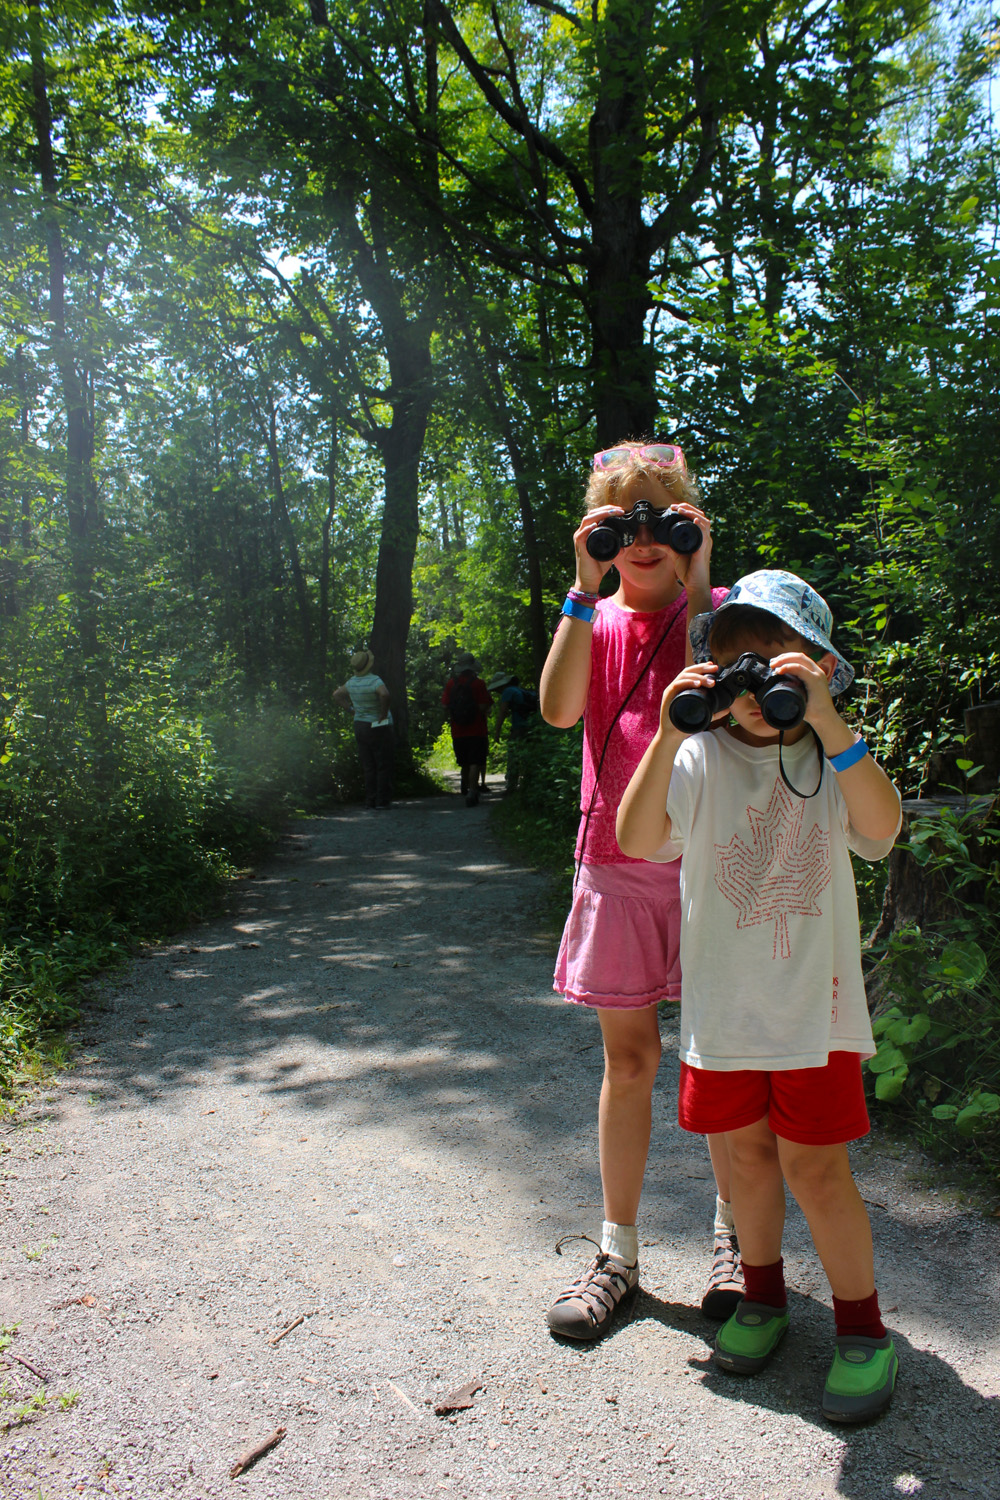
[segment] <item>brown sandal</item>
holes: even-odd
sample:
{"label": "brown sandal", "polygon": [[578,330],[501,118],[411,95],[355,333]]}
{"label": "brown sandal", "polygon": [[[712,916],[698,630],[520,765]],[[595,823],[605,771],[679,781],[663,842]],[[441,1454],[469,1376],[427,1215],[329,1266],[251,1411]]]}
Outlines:
{"label": "brown sandal", "polygon": [[729,1319],[744,1296],[744,1281],[737,1235],[733,1232],[716,1235],[712,1266],[707,1286],[701,1304],[701,1310],[707,1317],[718,1320]]}
{"label": "brown sandal", "polygon": [[[639,1276],[638,1263],[630,1267],[619,1257],[606,1253],[598,1247],[598,1256],[556,1298],[548,1310],[547,1321],[550,1331],[560,1337],[581,1341],[595,1341],[608,1334],[619,1310],[629,1302],[638,1288]],[[569,1235],[557,1241],[556,1252],[561,1254],[561,1246],[568,1240],[581,1239],[596,1244],[589,1236]]]}

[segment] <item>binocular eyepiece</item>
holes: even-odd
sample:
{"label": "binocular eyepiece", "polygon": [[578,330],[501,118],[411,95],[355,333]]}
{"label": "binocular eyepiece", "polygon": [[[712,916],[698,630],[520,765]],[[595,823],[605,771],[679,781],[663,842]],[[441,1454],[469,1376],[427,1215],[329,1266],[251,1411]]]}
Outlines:
{"label": "binocular eyepiece", "polygon": [[588,534],[586,545],[589,555],[600,561],[609,561],[623,549],[634,544],[640,525],[649,526],[656,544],[668,546],[677,553],[686,555],[695,553],[702,545],[702,534],[696,523],[683,513],[671,507],[663,509],[652,506],[647,500],[638,500],[627,514],[607,517]]}
{"label": "binocular eyepiece", "polygon": [[716,713],[728,708],[741,692],[748,691],[756,698],[765,722],[772,728],[787,730],[797,727],[804,718],[807,699],[806,691],[797,678],[770,672],[770,662],[753,652],[745,652],[732,664],[721,669],[712,687],[683,690],[674,698],[669,707],[669,716],[673,725],[684,733],[698,733],[709,727]]}

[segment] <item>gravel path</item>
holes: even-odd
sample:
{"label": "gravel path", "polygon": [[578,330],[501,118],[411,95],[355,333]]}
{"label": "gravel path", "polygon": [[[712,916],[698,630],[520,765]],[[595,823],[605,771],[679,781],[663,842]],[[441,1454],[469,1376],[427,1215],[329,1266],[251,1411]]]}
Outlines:
{"label": "gravel path", "polygon": [[[544,1307],[577,1262],[552,1252],[560,1233],[600,1230],[595,1114],[601,1062],[595,1019],[550,993],[553,933],[538,931],[546,893],[541,878],[504,858],[489,834],[488,811],[442,795],[371,816],[354,809],[298,824],[270,866],[241,886],[232,912],[143,957],[107,986],[84,1034],[77,1065],[1,1135],[0,1325],[18,1325],[1,1368],[0,1489],[6,1500],[66,1500],[87,1496],[349,1500],[436,1497],[700,1496],[712,1500],[998,1496],[1000,1223],[914,1181],[907,1164],[877,1141],[856,1150],[857,1175],[873,1213],[883,1306],[897,1337],[903,1372],[893,1411],[868,1430],[831,1429],[817,1410],[833,1330],[827,1289],[798,1210],[790,1211],[786,1258],[792,1293],[793,1328],[768,1372],[750,1381],[715,1372],[708,1357],[713,1328],[697,1310],[707,1263],[713,1198],[706,1152],[673,1124],[677,1040],[667,1035],[641,1229],[643,1286],[630,1317],[596,1348],[557,1346],[544,1327]],[[284,1427],[285,1438],[237,1479],[229,1473],[241,1452]],[[481,1384],[468,1408],[440,1417],[433,1405],[469,1380]],[[22,1410],[36,1391],[48,1394],[43,1409]],[[45,1387],[16,1354],[50,1378]]]}

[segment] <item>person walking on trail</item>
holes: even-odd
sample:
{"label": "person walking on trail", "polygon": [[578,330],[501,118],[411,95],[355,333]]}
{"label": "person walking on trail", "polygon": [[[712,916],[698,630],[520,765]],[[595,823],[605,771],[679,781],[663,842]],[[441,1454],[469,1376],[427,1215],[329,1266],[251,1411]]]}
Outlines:
{"label": "person walking on trail", "polygon": [[[663,694],[659,725],[623,797],[617,819],[619,843],[633,857],[680,862],[683,918],[679,1122],[687,1131],[725,1131],[747,1296],[716,1335],[713,1360],[723,1370],[753,1375],[770,1361],[789,1324],[781,1251],[786,1182],[802,1209],[832,1290],[837,1342],[821,1401],[825,1417],[840,1424],[867,1420],[887,1408],[892,1398],[899,1361],[878,1309],[870,1221],[851,1173],[846,1144],[869,1132],[860,1062],[875,1052],[863,979],[855,883],[849,850],[870,861],[886,858],[902,825],[899,794],[832,701],[853,680],[853,670],[831,642],[832,616],[823,598],[794,574],[762,569],[738,581],[717,610],[692,622],[697,662],[681,671]],[[713,716],[724,725],[717,733],[701,733]]]}
{"label": "person walking on trail", "polygon": [[364,780],[365,801],[367,809],[384,810],[391,805],[394,744],[393,726],[389,693],[383,681],[374,671],[375,658],[370,650],[362,649],[350,657],[352,676],[332,693],[333,700],[342,707],[353,710],[355,737]]}
{"label": "person walking on trail", "polygon": [[498,739],[505,721],[509,718],[509,726],[505,784],[506,793],[515,791],[518,784],[526,740],[533,722],[537,719],[539,703],[537,695],[521,687],[516,675],[498,671],[487,684],[488,692],[500,694],[493,729]]}
{"label": "person walking on trail", "polygon": [[447,682],[442,694],[442,702],[447,709],[455,758],[460,770],[460,787],[468,806],[476,806],[485,783],[488,748],[488,729],[487,712],[494,701],[484,682],[478,675],[478,664],[472,652],[462,652],[455,661],[454,674]]}
{"label": "person walking on trail", "polygon": [[[568,1001],[595,1008],[602,1031],[605,1067],[597,1119],[605,1218],[597,1257],[554,1300],[546,1316],[551,1333],[576,1340],[597,1340],[610,1330],[618,1309],[635,1291],[639,1281],[637,1216],[650,1141],[652,1092],[661,1054],[658,1003],[680,1000],[680,894],[674,866],[655,867],[622,853],[614,834],[617,804],[658,722],[662,691],[690,658],[687,623],[726,594],[710,588],[711,527],[679,446],[625,442],[596,454],[585,498],[586,512],[574,535],[576,572],[541,676],[541,714],[551,725],[570,728],[584,715],[581,817],[576,845],[577,879],[557,961],[554,986]],[[729,1196],[728,1162],[723,1140],[708,1138],[717,1190],[711,1267],[701,1309],[710,1317],[727,1318],[742,1295],[743,1285]],[[618,588],[611,597],[598,598],[602,580],[612,566],[618,567]]]}

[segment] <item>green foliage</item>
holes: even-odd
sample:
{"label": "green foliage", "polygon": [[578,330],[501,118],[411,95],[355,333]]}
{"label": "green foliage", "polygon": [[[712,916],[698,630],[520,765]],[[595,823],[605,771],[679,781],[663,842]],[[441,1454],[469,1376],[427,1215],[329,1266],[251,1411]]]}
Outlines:
{"label": "green foliage", "polygon": [[879,1050],[867,1065],[877,1101],[903,1114],[927,1143],[939,1150],[960,1152],[996,1174],[1000,1167],[1000,834],[994,814],[984,820],[982,812],[943,810],[937,818],[915,819],[906,848],[941,888],[943,915],[932,930],[906,929],[892,933],[880,958],[876,979],[882,999],[872,1024]]}
{"label": "green foliage", "polygon": [[80,982],[123,957],[133,939],[158,935],[181,925],[214,901],[233,872],[264,849],[293,811],[333,796],[334,741],[303,718],[275,708],[234,707],[227,716],[202,719],[187,708],[170,685],[169,673],[145,665],[137,677],[123,678],[107,701],[107,721],[98,741],[84,704],[66,691],[67,683],[35,660],[29,686],[6,696],[0,775],[0,1082],[9,1082],[13,1071],[45,1037],[76,1017]]}
{"label": "green foliage", "polygon": [[[963,709],[1000,693],[1000,504],[995,477],[1000,261],[995,253],[998,193],[989,82],[996,58],[995,24],[977,7],[929,8],[920,0],[864,0],[846,7],[724,6],[711,23],[698,5],[380,5],[261,0],[254,6],[73,4],[6,7],[0,29],[0,666],[5,740],[0,759],[0,1078],[75,1011],[81,980],[124,953],[132,938],[189,920],[297,807],[361,790],[350,720],[328,706],[353,648],[374,644],[418,759],[442,741],[441,688],[460,649],[534,687],[566,582],[590,452],[634,428],[658,428],[682,441],[714,519],[716,582],[765,564],[798,570],[827,595],[858,682],[846,705],[905,792],[927,791],[965,770]],[[947,930],[898,939],[885,961],[901,988],[885,1034],[879,1098],[976,1145],[994,1131],[995,1078],[935,1027],[956,1008],[992,1003],[994,904],[966,830],[944,826],[910,839],[915,859],[948,858],[956,911]],[[567,873],[578,814],[579,736],[537,727],[520,788],[496,814],[547,866]],[[921,1092],[924,1051],[936,1044],[951,1068],[936,1100]],[[863,925],[874,924],[884,871],[860,873]],[[419,789],[405,756],[396,785]],[[989,961],[974,982],[973,944]]]}
{"label": "green foliage", "polygon": [[537,865],[555,874],[554,902],[563,908],[568,902],[572,884],[574,839],[580,816],[580,787],[582,744],[582,723],[568,731],[555,729],[540,720],[529,731],[521,748],[518,790],[505,798],[494,814],[498,831]]}

